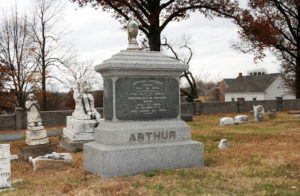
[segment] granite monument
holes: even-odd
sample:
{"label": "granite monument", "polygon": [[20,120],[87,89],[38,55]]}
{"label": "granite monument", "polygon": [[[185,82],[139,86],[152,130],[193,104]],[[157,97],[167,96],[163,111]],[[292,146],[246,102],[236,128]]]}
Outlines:
{"label": "granite monument", "polygon": [[170,169],[200,166],[204,166],[204,147],[202,142],[191,141],[191,129],[185,122],[180,119],[180,99],[179,78],[182,72],[188,69],[188,65],[184,64],[156,51],[140,51],[136,42],[135,43],[137,33],[130,34],[130,32],[137,32],[138,25],[130,23],[137,23],[132,19],[128,23],[129,45],[128,50],[123,50],[118,53],[95,68],[102,76],[104,80],[104,121],[95,130],[95,141],[85,144],[83,149],[84,155],[84,168],[89,171],[102,177],[129,175],[161,169]]}

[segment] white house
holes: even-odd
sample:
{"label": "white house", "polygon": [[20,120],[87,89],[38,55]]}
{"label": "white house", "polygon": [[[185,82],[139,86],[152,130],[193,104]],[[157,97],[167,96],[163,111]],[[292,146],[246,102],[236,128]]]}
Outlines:
{"label": "white house", "polygon": [[225,94],[225,102],[233,101],[237,101],[238,99],[242,99],[246,101],[259,100],[274,100],[278,97],[282,97],[282,99],[295,99],[295,95],[287,93],[287,89],[283,88],[283,81],[279,73],[266,74],[265,68],[261,70],[257,70],[250,72],[248,76],[243,76],[240,74],[238,78],[237,78],[232,81],[230,86],[226,89]]}

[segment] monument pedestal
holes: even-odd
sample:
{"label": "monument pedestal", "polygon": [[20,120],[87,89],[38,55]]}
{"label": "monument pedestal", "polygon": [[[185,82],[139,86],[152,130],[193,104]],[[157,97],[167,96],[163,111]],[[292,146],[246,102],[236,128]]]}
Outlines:
{"label": "monument pedestal", "polygon": [[52,152],[56,152],[57,150],[57,145],[58,144],[54,143],[49,142],[51,143],[37,145],[33,146],[31,146],[24,144],[19,146],[19,152],[20,158],[26,161],[29,161],[29,157],[33,157],[33,158],[38,156],[42,156],[47,154],[51,154]]}
{"label": "monument pedestal", "polygon": [[204,147],[202,143],[193,141],[182,141],[180,142],[154,144],[133,145],[119,146],[110,146],[92,142],[84,145],[84,168],[89,171],[102,177],[107,177],[127,175],[131,175],[144,172],[148,172],[163,169],[171,169],[192,167],[204,165]]}
{"label": "monument pedestal", "polygon": [[87,143],[94,141],[94,140],[77,141],[73,141],[71,140],[67,137],[63,135],[61,136],[60,137],[60,146],[65,149],[72,152],[78,152],[83,150],[83,146],[86,142]]}
{"label": "monument pedestal", "polygon": [[60,146],[70,151],[74,152],[83,150],[83,144],[93,141],[94,141],[94,131],[95,127],[98,123],[100,123],[95,120],[86,119],[86,120],[75,119],[73,116],[67,116],[67,127],[63,129],[63,134],[60,138]]}
{"label": "monument pedestal", "polygon": [[49,143],[48,137],[47,136],[47,132],[44,128],[44,126],[38,126],[32,127],[28,126],[26,132],[26,144],[27,144],[31,146],[45,144]]}
{"label": "monument pedestal", "polygon": [[171,119],[169,120],[141,121],[113,122],[107,121],[101,122],[101,126],[97,127],[95,133],[95,141],[84,145],[84,165],[85,169],[102,177],[106,177],[136,174],[142,172],[147,172],[162,169],[172,169],[199,166],[204,165],[204,148],[202,143],[191,140],[191,129],[185,122],[177,119]]}

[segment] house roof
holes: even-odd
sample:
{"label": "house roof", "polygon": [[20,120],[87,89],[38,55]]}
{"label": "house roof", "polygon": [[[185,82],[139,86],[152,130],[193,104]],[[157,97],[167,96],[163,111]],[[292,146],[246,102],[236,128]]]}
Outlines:
{"label": "house roof", "polygon": [[235,79],[233,78],[225,78],[224,80],[227,86],[230,86],[231,84]]}
{"label": "house roof", "polygon": [[273,82],[276,78],[280,76],[280,73],[273,73],[273,74],[253,75],[249,75],[240,77],[233,80],[230,85],[227,89],[226,92],[265,92],[265,91]]}

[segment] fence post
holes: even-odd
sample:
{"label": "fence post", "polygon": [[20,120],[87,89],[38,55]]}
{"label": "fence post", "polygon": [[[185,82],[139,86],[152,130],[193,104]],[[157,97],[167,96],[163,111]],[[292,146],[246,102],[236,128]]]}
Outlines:
{"label": "fence post", "polygon": [[277,111],[281,111],[283,107],[283,102],[282,97],[276,97],[276,99]]}
{"label": "fence post", "polygon": [[24,122],[23,124],[24,118],[24,112],[23,108],[17,107],[15,109],[15,128],[16,130],[25,128],[23,126]]}
{"label": "fence post", "polygon": [[237,101],[237,113],[245,112],[244,111],[244,101],[246,101],[242,98],[238,98]]}
{"label": "fence post", "polygon": [[192,115],[200,115],[201,100],[197,99],[195,99],[193,100],[194,110],[194,114]]}

